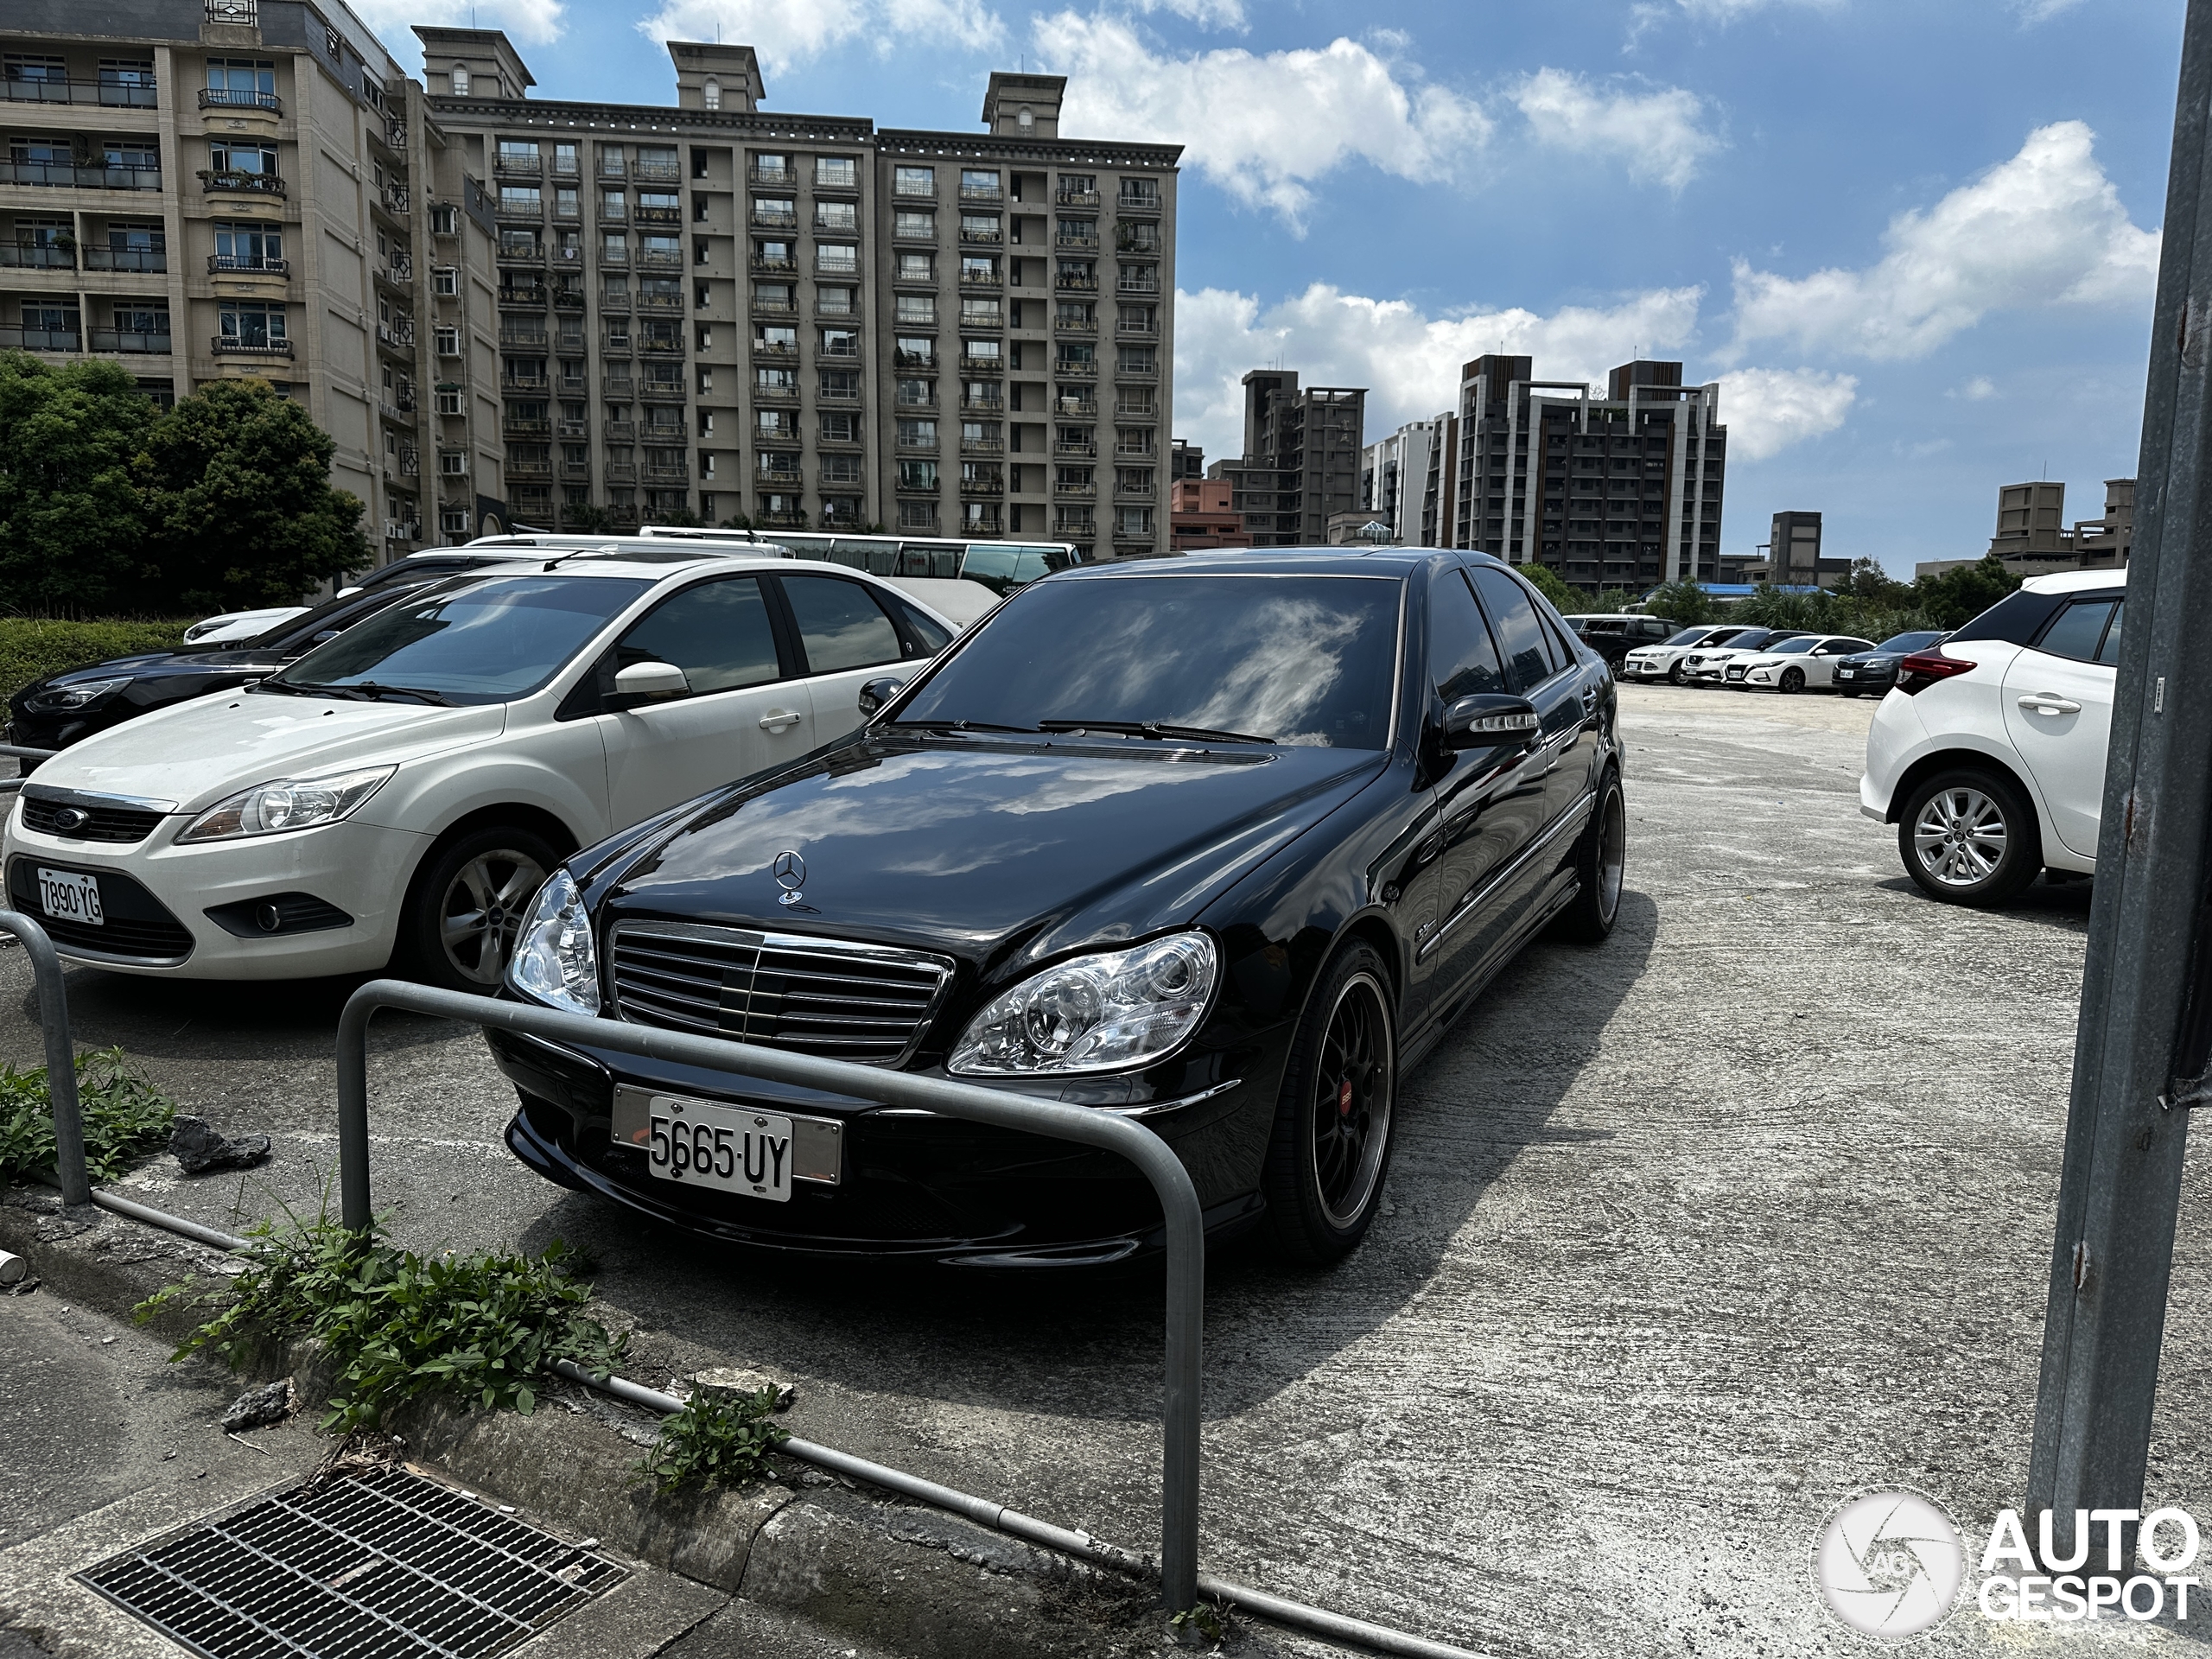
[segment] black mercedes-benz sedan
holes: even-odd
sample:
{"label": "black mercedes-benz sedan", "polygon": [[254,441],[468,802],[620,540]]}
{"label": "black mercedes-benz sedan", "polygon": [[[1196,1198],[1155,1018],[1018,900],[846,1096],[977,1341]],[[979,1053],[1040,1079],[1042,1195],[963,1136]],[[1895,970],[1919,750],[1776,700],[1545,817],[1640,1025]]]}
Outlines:
{"label": "black mercedes-benz sedan", "polygon": [[1883,696],[1897,683],[1899,664],[1907,655],[1935,648],[1951,636],[1947,632],[1933,630],[1897,633],[1867,652],[1845,657],[1834,665],[1834,685],[1840,695],[1847,698],[1865,695]]}
{"label": "black mercedes-benz sedan", "polygon": [[[724,786],[575,855],[542,888],[518,939],[505,995],[560,1009],[965,1080],[1141,1118],[1184,1160],[1217,1235],[1262,1225],[1285,1257],[1323,1263],[1352,1249],[1371,1224],[1388,1166],[1402,1077],[1500,968],[1549,923],[1592,943],[1611,932],[1619,904],[1626,830],[1611,677],[1527,582],[1486,555],[1392,548],[1206,556],[1066,570],[1024,588],[906,683],[868,682],[858,732],[798,761]],[[702,1234],[782,1250],[1007,1266],[1107,1262],[1157,1247],[1160,1211],[1147,1184],[1112,1154],[871,1102],[493,1031],[487,1039],[521,1098],[507,1143],[548,1179]],[[702,638],[669,683],[734,684]],[[867,664],[862,641],[808,637],[806,659]]]}

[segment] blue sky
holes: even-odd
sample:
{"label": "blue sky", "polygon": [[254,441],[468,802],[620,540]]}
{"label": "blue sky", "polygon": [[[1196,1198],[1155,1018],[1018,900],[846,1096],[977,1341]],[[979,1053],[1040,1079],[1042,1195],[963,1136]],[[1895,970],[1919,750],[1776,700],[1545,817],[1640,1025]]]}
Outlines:
{"label": "blue sky", "polygon": [[[1590,378],[1637,353],[1682,359],[1691,380],[1720,379],[1733,453],[1723,546],[1748,552],[1778,508],[1823,510],[1830,554],[1876,556],[1895,573],[1986,547],[1999,483],[2043,476],[2066,480],[2072,517],[2101,512],[2102,479],[2134,472],[2183,9],[2178,0],[1592,0],[1573,5],[1286,0],[1110,0],[1042,6],[982,0],[476,0],[475,21],[511,32],[547,96],[664,103],[673,95],[665,37],[751,41],[762,51],[770,108],[873,116],[881,124],[975,129],[985,75],[995,67],[1069,73],[1068,132],[1182,142],[1176,429],[1219,456],[1236,446],[1237,375],[1278,360],[1316,382],[1370,385],[1369,437],[1450,406],[1460,361],[1497,346],[1533,354],[1544,378]],[[355,0],[411,69],[420,66],[408,22],[469,21],[467,0]]]}

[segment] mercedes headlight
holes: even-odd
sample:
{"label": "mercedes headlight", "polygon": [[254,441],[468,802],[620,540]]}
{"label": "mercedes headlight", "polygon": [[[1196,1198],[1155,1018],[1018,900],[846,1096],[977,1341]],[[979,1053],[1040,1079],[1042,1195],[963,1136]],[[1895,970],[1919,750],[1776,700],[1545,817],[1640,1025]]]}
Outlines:
{"label": "mercedes headlight", "polygon": [[323,825],[343,820],[369,798],[397,771],[396,764],[300,779],[278,779],[238,792],[202,812],[177,838],[181,843],[275,834]]}
{"label": "mercedes headlight", "polygon": [[96,680],[79,682],[37,693],[29,700],[31,705],[43,710],[71,710],[84,708],[129,684],[131,677],[124,676]]}
{"label": "mercedes headlight", "polygon": [[1163,1058],[1193,1033],[1205,1011],[1217,978],[1217,952],[1210,937],[1196,931],[1178,934],[1130,949],[1083,956],[1039,973],[993,1000],[970,1020],[948,1064],[949,1072],[969,1076],[1014,1076],[1098,1072],[1125,1069]]}
{"label": "mercedes headlight", "polygon": [[578,1014],[597,1015],[601,1001],[592,931],[579,891],[567,869],[556,869],[540,888],[531,917],[520,934],[506,974],[512,988],[538,1002]]}

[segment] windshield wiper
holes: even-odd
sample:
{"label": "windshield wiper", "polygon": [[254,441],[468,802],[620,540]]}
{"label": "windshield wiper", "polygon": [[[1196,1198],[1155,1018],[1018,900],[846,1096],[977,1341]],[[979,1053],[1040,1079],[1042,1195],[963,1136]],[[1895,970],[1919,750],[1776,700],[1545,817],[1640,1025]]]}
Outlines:
{"label": "windshield wiper", "polygon": [[889,722],[890,726],[896,728],[931,731],[1007,733],[1011,734],[1034,734],[1043,728],[964,720],[938,720],[908,721],[900,720]]}
{"label": "windshield wiper", "polygon": [[1038,730],[1048,733],[1093,731],[1154,739],[1272,745],[1274,739],[1240,733],[1159,722],[1103,720],[1051,720],[1039,722]]}
{"label": "windshield wiper", "polygon": [[289,688],[308,694],[323,694],[364,701],[379,701],[390,699],[410,699],[442,706],[452,706],[449,699],[437,691],[423,688],[388,685],[372,681],[348,683],[285,682]]}

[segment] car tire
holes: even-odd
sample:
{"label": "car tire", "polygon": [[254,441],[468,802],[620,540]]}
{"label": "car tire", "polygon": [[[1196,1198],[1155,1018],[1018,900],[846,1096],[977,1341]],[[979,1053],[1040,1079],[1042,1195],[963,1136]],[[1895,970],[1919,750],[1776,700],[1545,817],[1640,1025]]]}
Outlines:
{"label": "car tire", "polygon": [[1863,694],[1858,690],[1839,690],[1838,695],[1846,699],[1856,699]]}
{"label": "car tire", "polygon": [[1669,683],[1678,686],[1685,683],[1686,675],[1681,661],[1678,659],[1668,669],[1666,677]]}
{"label": "car tire", "polygon": [[1624,797],[1619,771],[1609,766],[1597,792],[1597,804],[1591,821],[1577,841],[1573,858],[1580,886],[1575,899],[1561,912],[1554,925],[1561,937],[1585,944],[1602,944],[1611,934],[1617,922],[1624,888],[1626,841]]}
{"label": "car tire", "polygon": [[1936,774],[1917,784],[1905,799],[1897,818],[1898,846],[1907,873],[1929,896],[1943,902],[1978,908],[2001,907],[2033,880],[2043,867],[2039,825],[2032,805],[2014,780],[1984,768],[1959,768]]}
{"label": "car tire", "polygon": [[1796,694],[1802,691],[1807,679],[1802,670],[1793,667],[1785,670],[1779,678],[1777,684],[1778,691],[1786,694]]}
{"label": "car tire", "polygon": [[496,994],[531,899],[561,858],[543,836],[520,826],[495,824],[464,834],[433,851],[413,882],[401,921],[399,955],[410,976],[440,988],[486,995]]}
{"label": "car tire", "polygon": [[1277,1256],[1303,1267],[1327,1266],[1346,1256],[1363,1239],[1381,1202],[1391,1150],[1398,1072],[1395,1002],[1385,963],[1372,946],[1357,943],[1338,954],[1324,971],[1310,999],[1292,1046],[1262,1177],[1268,1227]]}

